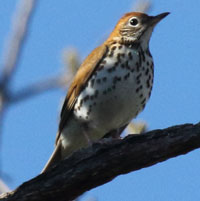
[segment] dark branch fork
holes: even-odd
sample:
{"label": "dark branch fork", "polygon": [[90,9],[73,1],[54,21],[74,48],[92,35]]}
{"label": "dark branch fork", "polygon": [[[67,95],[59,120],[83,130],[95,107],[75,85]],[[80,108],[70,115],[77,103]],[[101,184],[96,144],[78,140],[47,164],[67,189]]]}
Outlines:
{"label": "dark branch fork", "polygon": [[155,164],[188,152],[200,147],[200,123],[195,125],[191,124],[180,125],[161,130],[156,130],[139,135],[130,135],[122,140],[118,139],[105,139],[102,141],[94,144],[90,147],[76,152],[56,166],[44,173],[18,187],[15,191],[1,196],[0,200],[9,201],[51,201],[55,200],[60,201],[72,200],[74,199],[83,193],[95,187],[110,181],[119,175],[124,174],[154,165]]}

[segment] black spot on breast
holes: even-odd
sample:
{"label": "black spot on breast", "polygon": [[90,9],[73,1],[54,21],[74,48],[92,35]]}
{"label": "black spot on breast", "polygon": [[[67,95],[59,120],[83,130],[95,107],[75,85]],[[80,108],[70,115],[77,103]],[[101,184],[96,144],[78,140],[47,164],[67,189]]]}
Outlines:
{"label": "black spot on breast", "polygon": [[99,85],[101,83],[101,79],[97,79],[96,81]]}
{"label": "black spot on breast", "polygon": [[113,52],[116,48],[116,46],[113,46],[111,49]]}
{"label": "black spot on breast", "polygon": [[128,73],[124,76],[124,80],[126,80],[130,75],[130,73]]}
{"label": "black spot on breast", "polygon": [[109,58],[113,57],[114,51],[111,51],[108,55],[108,57],[111,57]]}
{"label": "black spot on breast", "polygon": [[153,84],[153,77],[151,80],[151,87]]}
{"label": "black spot on breast", "polygon": [[149,75],[148,79],[151,80],[151,75]]}
{"label": "black spot on breast", "polygon": [[141,73],[136,76],[136,80],[139,80],[142,75]]}
{"label": "black spot on breast", "polygon": [[151,89],[148,94],[148,97],[152,96],[151,95]]}
{"label": "black spot on breast", "polygon": [[100,63],[105,64],[108,62],[105,60],[104,60]]}
{"label": "black spot on breast", "polygon": [[117,81],[121,81],[121,77],[117,77]]}
{"label": "black spot on breast", "polygon": [[146,102],[146,98],[144,98],[141,102],[141,104],[144,104]]}
{"label": "black spot on breast", "polygon": [[150,66],[150,67],[153,72],[153,65],[154,67],[153,61]]}
{"label": "black spot on breast", "polygon": [[147,68],[145,72],[145,75],[148,75],[149,72],[149,68]]}
{"label": "black spot on breast", "polygon": [[131,69],[129,65],[128,61],[126,61],[125,64],[126,69],[130,70]]}
{"label": "black spot on breast", "polygon": [[144,63],[145,61],[145,57],[144,52],[141,48],[141,56]]}
{"label": "black spot on breast", "polygon": [[144,109],[146,104],[144,103],[142,106],[142,111]]}
{"label": "black spot on breast", "polygon": [[120,59],[121,55],[119,52],[117,55],[117,61],[120,62],[121,62],[121,57]]}
{"label": "black spot on breast", "polygon": [[106,82],[107,78],[105,77],[102,78],[103,82]]}
{"label": "black spot on breast", "polygon": [[105,89],[103,92],[103,95],[106,95],[107,93],[107,91]]}
{"label": "black spot on breast", "polygon": [[114,67],[116,67],[120,64],[119,63],[118,61],[114,63]]}
{"label": "black spot on breast", "polygon": [[136,93],[138,93],[143,87],[141,84],[140,86],[136,88]]}
{"label": "black spot on breast", "polygon": [[114,85],[117,81],[117,77],[116,75],[113,79],[113,80]]}
{"label": "black spot on breast", "polygon": [[115,76],[113,79],[113,84],[118,83],[116,82],[121,81],[121,77]]}
{"label": "black spot on breast", "polygon": [[150,82],[149,78],[146,82],[146,87],[149,88],[150,88]]}
{"label": "black spot on breast", "polygon": [[111,92],[112,90],[113,89],[109,88],[108,87],[107,92]]}
{"label": "black spot on breast", "polygon": [[99,93],[99,91],[97,90],[95,90],[94,96],[96,99]]}
{"label": "black spot on breast", "polygon": [[113,68],[112,66],[112,71],[115,71],[116,70],[116,66],[114,66]]}
{"label": "black spot on breast", "polygon": [[83,101],[86,102],[88,99],[89,101],[89,95],[88,95],[84,97]]}
{"label": "black spot on breast", "polygon": [[132,60],[133,58],[131,52],[128,53],[129,60]]}
{"label": "black spot on breast", "polygon": [[123,57],[124,59],[125,55],[124,53],[123,53],[121,53],[121,57]]}
{"label": "black spot on breast", "polygon": [[106,71],[110,73],[112,72],[112,68],[110,68]]}
{"label": "black spot on breast", "polygon": [[91,85],[89,86],[93,87],[94,85],[95,79],[92,79],[91,81]]}
{"label": "black spot on breast", "polygon": [[140,65],[137,61],[136,63],[136,71],[139,72],[140,66]]}
{"label": "black spot on breast", "polygon": [[106,71],[110,73],[116,70],[116,66],[119,64],[116,62],[113,67],[110,68]]}
{"label": "black spot on breast", "polygon": [[104,65],[100,65],[97,70],[100,71],[104,68]]}
{"label": "black spot on breast", "polygon": [[92,107],[90,107],[88,111],[89,113],[87,114],[90,114],[92,110]]}

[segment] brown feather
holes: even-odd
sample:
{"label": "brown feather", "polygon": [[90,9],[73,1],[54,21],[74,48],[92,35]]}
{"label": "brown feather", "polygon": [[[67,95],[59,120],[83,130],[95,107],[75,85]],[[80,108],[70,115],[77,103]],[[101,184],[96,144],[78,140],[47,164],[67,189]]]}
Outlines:
{"label": "brown feather", "polygon": [[43,169],[41,173],[42,173],[46,172],[49,168],[55,165],[62,160],[61,151],[61,143],[58,143],[56,146],[56,147],[53,152],[51,156]]}

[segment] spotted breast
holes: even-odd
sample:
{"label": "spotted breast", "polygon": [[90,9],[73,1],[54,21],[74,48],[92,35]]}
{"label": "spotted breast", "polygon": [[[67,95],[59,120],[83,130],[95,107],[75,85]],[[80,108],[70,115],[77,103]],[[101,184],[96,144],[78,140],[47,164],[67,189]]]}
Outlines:
{"label": "spotted breast", "polygon": [[[122,127],[130,122],[144,107],[150,96],[153,82],[153,60],[148,49],[144,50],[139,46],[129,45],[115,43],[111,45],[110,44],[108,52],[104,59],[100,62],[98,67],[95,72],[88,81],[88,82],[85,88],[78,97],[73,111],[74,117],[83,122],[88,122],[93,131],[99,133],[97,139],[102,137],[109,131]],[[90,139],[96,138],[96,136],[91,134]]]}

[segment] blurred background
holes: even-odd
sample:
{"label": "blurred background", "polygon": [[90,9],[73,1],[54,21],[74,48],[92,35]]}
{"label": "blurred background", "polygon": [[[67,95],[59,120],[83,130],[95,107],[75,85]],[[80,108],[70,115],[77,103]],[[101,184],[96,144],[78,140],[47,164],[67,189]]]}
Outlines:
{"label": "blurred background", "polygon": [[[7,0],[1,2],[0,9],[0,121],[0,184],[1,190],[12,189],[39,174],[53,150],[55,137],[57,130],[61,105],[67,91],[67,87],[73,75],[80,63],[92,50],[106,39],[118,20],[124,13],[136,10],[145,10],[151,15],[156,15],[163,12],[172,12],[155,29],[150,42],[150,49],[154,59],[155,69],[154,85],[151,98],[144,110],[135,121],[142,121],[146,122],[148,130],[160,129],[179,124],[199,122],[200,112],[200,59],[199,55],[200,39],[200,1],[196,0],[185,1],[179,0],[168,1],[162,0],[142,1],[125,0],[99,1],[87,0],[83,1],[77,0],[69,1],[61,0],[57,1],[39,0]],[[200,179],[199,172],[200,168],[199,149],[186,155],[177,157],[156,165],[125,175],[120,176],[109,183],[89,191],[80,198],[81,201],[89,200],[108,201],[142,201],[146,200],[151,201],[159,200],[166,201],[183,201],[200,200]]]}

